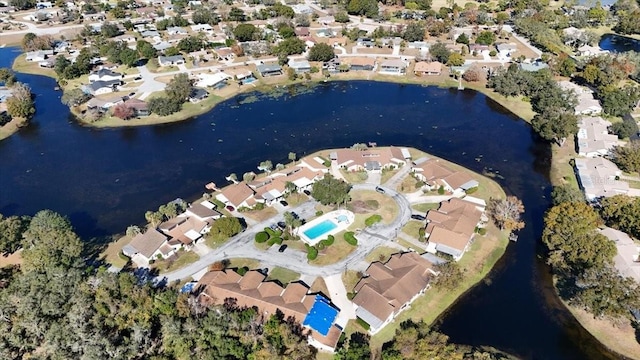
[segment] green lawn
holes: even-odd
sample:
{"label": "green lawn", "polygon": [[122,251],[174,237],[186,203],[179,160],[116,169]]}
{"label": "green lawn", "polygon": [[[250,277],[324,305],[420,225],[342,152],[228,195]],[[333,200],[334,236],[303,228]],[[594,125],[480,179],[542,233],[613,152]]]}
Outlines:
{"label": "green lawn", "polygon": [[352,184],[364,183],[368,178],[368,174],[364,171],[358,172],[351,172],[340,169],[341,174],[342,174],[347,181],[348,182]]}
{"label": "green lawn", "polygon": [[381,175],[381,179],[380,183],[383,184],[387,182],[390,179],[396,174],[398,173],[399,169],[395,169],[393,170],[383,170]]}
{"label": "green lawn", "polygon": [[376,261],[385,262],[389,259],[391,255],[400,252],[400,250],[394,248],[386,247],[382,246],[375,249],[368,254],[365,258],[366,261],[371,263]]}
{"label": "green lawn", "polygon": [[241,268],[246,267],[250,270],[260,268],[260,261],[254,259],[246,258],[231,258],[233,259],[229,259],[229,264],[228,262],[227,268]]}
{"label": "green lawn", "polygon": [[342,280],[347,292],[352,292],[354,287],[360,279],[361,277],[361,273],[357,271],[351,270],[346,270],[342,275]]}
{"label": "green lawn", "polygon": [[410,220],[402,229],[403,232],[414,238],[418,239],[419,237],[419,229],[423,228],[425,225],[425,221]]}
{"label": "green lawn", "polygon": [[189,251],[180,251],[176,254],[177,258],[173,261],[164,259],[162,260],[156,260],[150,267],[154,269],[159,269],[160,273],[169,272],[183,267],[196,261],[200,258],[195,252]]}
{"label": "green lawn", "polygon": [[413,209],[421,212],[428,212],[429,210],[436,209],[438,208],[440,204],[438,203],[422,203],[420,204],[411,205]]}
{"label": "green lawn", "polygon": [[121,268],[125,266],[128,261],[121,255],[123,247],[129,243],[132,239],[128,236],[123,236],[116,241],[109,243],[106,249],[102,252],[101,257],[103,257],[106,262],[116,267]]}
{"label": "green lawn", "polygon": [[343,259],[356,249],[356,247],[349,244],[343,239],[344,231],[334,235],[335,239],[333,244],[327,247],[323,250],[318,250],[318,257],[314,260],[308,263],[319,266],[327,265],[335,263]]}
{"label": "green lawn", "polygon": [[[426,249],[417,246],[401,238],[397,238],[397,243],[407,248],[410,248],[421,254],[427,251],[426,250]],[[426,243],[424,245],[426,248]]]}
{"label": "green lawn", "polygon": [[300,278],[300,274],[296,272],[280,267],[274,267],[269,273],[267,280],[277,280],[284,285],[297,280]]}

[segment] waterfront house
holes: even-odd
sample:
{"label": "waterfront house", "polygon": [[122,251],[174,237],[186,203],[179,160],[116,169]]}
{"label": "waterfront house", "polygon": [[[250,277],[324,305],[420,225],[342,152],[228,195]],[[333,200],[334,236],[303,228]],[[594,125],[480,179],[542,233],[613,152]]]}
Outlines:
{"label": "waterfront house", "polygon": [[575,115],[596,115],[602,113],[602,108],[598,100],[594,98],[594,94],[592,90],[584,86],[580,86],[569,81],[561,81],[557,84],[565,91],[572,91],[577,95],[578,104],[575,108]]}
{"label": "waterfront house", "polygon": [[442,63],[435,61],[430,62],[420,61],[415,64],[414,71],[415,76],[427,76],[431,75],[436,76],[441,74],[442,70]]}
{"label": "waterfront house", "polygon": [[437,159],[429,159],[423,158],[415,162],[412,167],[412,171],[417,179],[424,182],[427,187],[431,190],[436,190],[441,186],[448,192],[452,193],[456,196],[464,195],[465,191],[478,186],[480,184],[470,174],[464,171],[454,171]]}
{"label": "waterfront house", "polygon": [[623,181],[618,180],[622,172],[614,163],[607,159],[600,157],[594,158],[575,158],[574,162],[580,187],[583,191],[588,201],[595,201],[603,197],[609,197],[621,194],[627,194],[629,191],[629,184]]}
{"label": "waterfront house", "polygon": [[26,58],[25,60],[29,62],[41,62],[46,60],[49,56],[53,56],[54,54],[53,50],[40,50],[36,51],[28,52],[26,54]]}
{"label": "waterfront house", "polygon": [[121,80],[113,80],[109,81],[95,81],[89,84],[81,86],[84,92],[95,96],[97,95],[106,94],[115,91],[120,84],[121,86]]}
{"label": "waterfront house", "polygon": [[172,56],[159,56],[158,58],[158,62],[160,66],[171,66],[183,64],[185,63],[185,58],[181,55],[176,55]]}
{"label": "waterfront house", "polygon": [[110,81],[119,80],[122,78],[122,74],[113,71],[108,69],[102,69],[98,70],[90,74],[88,78],[90,82],[101,81]]}
{"label": "waterfront house", "polygon": [[311,67],[310,63],[306,60],[305,59],[295,60],[289,60],[288,66],[293,69],[298,74],[306,73],[311,71]]}
{"label": "waterfront house", "polygon": [[213,73],[215,74],[205,73],[201,73],[197,75],[198,79],[195,84],[195,86],[202,87],[204,88],[209,87],[220,88],[226,85],[227,80],[231,78],[231,76],[223,72]]}
{"label": "waterfront house", "polygon": [[576,54],[577,56],[586,57],[591,57],[596,56],[601,54],[610,53],[606,50],[602,50],[599,46],[591,46],[586,44],[582,46],[581,46],[577,49]]}
{"label": "waterfront house", "polygon": [[172,247],[168,245],[168,239],[166,236],[156,229],[152,228],[143,233],[136,235],[129,244],[125,245],[122,250],[123,254],[127,256],[140,267],[144,267],[148,266],[150,261],[160,258],[166,258],[176,253]]}
{"label": "waterfront house", "polygon": [[150,115],[150,111],[148,107],[148,105],[145,101],[134,98],[130,98],[124,102],[125,105],[130,108],[134,111],[134,116],[139,117],[146,116]]}
{"label": "waterfront house", "polygon": [[375,58],[363,57],[350,57],[348,58],[344,58],[344,62],[349,64],[349,69],[353,71],[357,71],[362,70],[370,71],[374,69],[375,65]]}
{"label": "waterfront house", "polygon": [[161,223],[158,227],[159,230],[170,238],[167,243],[170,246],[176,251],[182,249],[189,250],[201,239],[203,234],[207,233],[210,229],[213,222],[208,222],[197,219],[193,217],[185,216],[178,216]]}
{"label": "waterfront house", "polygon": [[476,227],[479,226],[484,208],[478,204],[457,198],[451,198],[450,200],[441,202],[438,209],[428,211],[426,219],[425,235],[428,240],[427,252],[434,253],[441,252],[452,256],[456,261],[460,260],[463,255],[467,250],[475,234]]}
{"label": "waterfront house", "polygon": [[263,78],[264,77],[268,77],[273,76],[282,75],[283,73],[281,66],[277,64],[260,64],[258,65],[257,66],[257,70]]}
{"label": "waterfront house", "polygon": [[189,101],[193,103],[196,103],[208,98],[208,93],[205,89],[197,87],[193,87],[189,96]]}
{"label": "waterfront house", "polygon": [[355,295],[352,301],[356,307],[356,316],[368,324],[370,334],[375,334],[392,321],[401,312],[409,307],[411,303],[427,290],[432,277],[438,273],[433,270],[433,264],[415,252],[393,254],[386,263],[372,262],[365,272],[366,276],[360,279],[354,289]]}
{"label": "waterfront house", "polygon": [[405,73],[407,65],[404,61],[397,59],[384,60],[380,65],[380,73],[396,75],[401,75]]}
{"label": "waterfront house", "polygon": [[88,109],[108,110],[109,109],[124,102],[123,98],[120,96],[113,97],[100,99],[95,97],[86,102],[86,105]]}
{"label": "waterfront house", "polygon": [[308,340],[309,344],[326,351],[333,351],[343,330],[334,324],[339,311],[324,294],[312,293],[307,285],[298,281],[289,283],[284,287],[277,282],[271,281],[266,281],[266,275],[257,270],[249,271],[243,276],[231,269],[216,271],[210,271],[203,275],[196,286],[199,301],[203,306],[222,305],[229,299],[234,299],[235,306],[242,307],[257,307],[261,315],[269,316],[278,313],[283,314],[285,319],[292,319],[300,323],[308,330]]}
{"label": "waterfront house", "polygon": [[216,205],[206,199],[198,203],[192,204],[185,210],[185,212],[183,215],[194,218],[200,221],[212,223],[214,219],[215,220],[220,218],[223,215],[215,209]]}
{"label": "waterfront house", "polygon": [[325,172],[320,170],[311,170],[310,168],[302,166],[295,166],[271,173],[269,176],[255,181],[250,182],[246,184],[254,190],[254,197],[256,201],[266,204],[268,206],[281,199],[288,193],[287,184],[290,183],[295,186],[295,191],[300,192],[311,188],[312,184],[318,180],[323,178]]}
{"label": "waterfront house", "polygon": [[407,160],[403,154],[402,149],[395,147],[387,147],[383,148],[372,148],[364,150],[348,149],[339,149],[330,153],[330,159],[335,162],[337,166],[348,171],[367,171],[377,173],[382,171],[382,169],[393,169],[405,165]]}
{"label": "waterfront house", "polygon": [[230,205],[237,209],[237,208],[242,207],[251,207],[255,205],[256,201],[254,197],[255,191],[244,182],[239,183],[230,185],[222,189],[220,193],[216,195],[216,199],[220,201],[226,205]]}
{"label": "waterfront house", "polygon": [[636,282],[640,283],[640,246],[627,234],[621,231],[607,227],[597,230],[602,234],[615,243],[617,249],[617,253],[613,260],[614,260],[614,266],[623,277],[632,277]]}
{"label": "waterfront house", "polygon": [[614,146],[623,145],[616,135],[609,134],[608,129],[611,125],[611,123],[599,117],[583,117],[578,124],[579,129],[577,135],[578,151],[580,156],[589,157],[595,157],[608,155]]}

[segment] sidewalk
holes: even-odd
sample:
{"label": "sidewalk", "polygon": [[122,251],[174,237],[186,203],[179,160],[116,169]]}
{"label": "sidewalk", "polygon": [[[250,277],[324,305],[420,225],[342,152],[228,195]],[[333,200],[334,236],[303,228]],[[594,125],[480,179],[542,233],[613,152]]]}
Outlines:
{"label": "sidewalk", "polygon": [[342,273],[323,277],[329,293],[328,295],[331,299],[332,303],[341,308],[335,323],[343,328],[345,328],[349,319],[355,319],[356,317],[354,306],[347,296],[347,291],[342,281]]}

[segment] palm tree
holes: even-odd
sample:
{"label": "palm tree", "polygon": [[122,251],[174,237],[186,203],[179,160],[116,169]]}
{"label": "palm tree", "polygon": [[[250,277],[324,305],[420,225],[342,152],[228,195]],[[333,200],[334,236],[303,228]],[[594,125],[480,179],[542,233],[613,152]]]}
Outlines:
{"label": "palm tree", "polygon": [[285,184],[285,192],[289,195],[296,191],[297,191],[297,187],[293,182],[289,181],[288,180]]}
{"label": "palm tree", "polygon": [[297,157],[296,153],[292,152],[291,151],[288,155],[288,159],[292,161],[293,163],[294,161],[294,165],[295,165]]}

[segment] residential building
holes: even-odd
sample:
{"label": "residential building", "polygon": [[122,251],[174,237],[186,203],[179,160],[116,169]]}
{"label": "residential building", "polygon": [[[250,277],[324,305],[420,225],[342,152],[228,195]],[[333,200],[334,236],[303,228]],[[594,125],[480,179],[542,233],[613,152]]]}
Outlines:
{"label": "residential building", "polygon": [[575,166],[579,184],[585,195],[587,201],[594,201],[603,197],[609,197],[621,194],[627,194],[629,191],[629,184],[623,181],[618,180],[622,172],[614,163],[607,159],[600,157],[594,158],[578,158],[574,159]]}
{"label": "residential building", "polygon": [[414,74],[417,76],[425,76],[432,75],[436,76],[441,74],[442,70],[442,63],[435,61],[429,62],[421,61],[416,63],[414,69]]}
{"label": "residential building", "polygon": [[349,69],[353,71],[357,71],[361,70],[372,71],[375,66],[375,58],[363,57],[350,57],[343,59],[345,63],[349,64]]}
{"label": "residential building", "polygon": [[317,19],[317,22],[326,26],[327,25],[332,24],[336,21],[335,20],[334,16],[330,16],[330,15],[328,16],[322,16]]}
{"label": "residential building", "polygon": [[219,60],[222,61],[229,61],[235,58],[235,54],[231,48],[229,47],[218,47],[213,50],[216,54],[217,55]]}
{"label": "residential building", "polygon": [[178,216],[161,223],[158,227],[159,230],[170,238],[167,244],[175,250],[186,249],[191,249],[192,245],[196,243],[201,239],[203,234],[207,233],[210,229],[213,221],[209,222],[204,221],[188,216]]}
{"label": "residential building", "polygon": [[294,30],[295,33],[297,37],[305,37],[310,36],[310,31],[308,27],[296,27]]}
{"label": "residential building", "polygon": [[92,98],[88,101],[86,103],[87,108],[90,109],[107,110],[115,106],[124,102],[121,96],[111,98],[107,99]]}
{"label": "residential building", "polygon": [[264,77],[268,77],[273,76],[282,75],[283,73],[281,66],[277,64],[260,64],[258,65],[257,66],[257,70],[263,78]]}
{"label": "residential building", "polygon": [[283,314],[285,319],[291,318],[300,323],[306,328],[310,330],[308,340],[310,344],[324,350],[333,351],[340,337],[342,330],[335,323],[339,310],[325,297],[321,294],[310,293],[309,287],[301,282],[292,282],[284,287],[273,281],[265,281],[267,276],[258,270],[248,271],[243,277],[231,269],[217,271],[210,271],[203,275],[196,287],[198,294],[198,301],[205,306],[218,305],[224,304],[227,299],[232,299],[237,307],[257,307],[260,313],[269,316],[279,312]]}
{"label": "residential building", "polygon": [[451,198],[450,200],[441,202],[438,209],[427,211],[425,234],[428,240],[427,252],[434,253],[441,252],[452,256],[456,261],[460,260],[463,255],[467,250],[475,234],[476,227],[480,225],[484,208],[477,204],[457,198]]}
{"label": "residential building", "polygon": [[136,235],[129,244],[125,245],[122,250],[123,254],[131,258],[133,262],[140,266],[148,266],[149,262],[158,258],[167,258],[174,254],[175,254],[175,249],[168,245],[168,238],[158,230],[154,229],[150,229],[143,233]]}
{"label": "residential building", "polygon": [[194,218],[198,220],[203,222],[207,222],[211,223],[212,221],[220,218],[223,215],[215,209],[216,205],[206,200],[202,200],[204,201],[198,203],[192,204],[188,207],[183,215]]}
{"label": "residential building", "polygon": [[133,109],[135,117],[139,117],[146,116],[150,115],[150,111],[148,107],[148,105],[145,101],[134,98],[131,98],[123,102],[129,108]]}
{"label": "residential building", "polygon": [[293,10],[295,14],[301,14],[310,15],[313,13],[313,9],[308,5],[304,4],[293,4],[295,5],[291,5],[291,7]]}
{"label": "residential building", "polygon": [[158,58],[158,62],[160,66],[170,66],[184,64],[185,60],[183,56],[181,55],[176,55],[172,56],[159,56]]}
{"label": "residential building", "polygon": [[513,53],[517,51],[517,45],[513,43],[499,43],[495,45],[498,52],[499,57],[503,58],[510,57]]}
{"label": "residential building", "polygon": [[254,197],[255,191],[244,182],[230,185],[222,189],[220,193],[216,195],[216,199],[220,201],[226,205],[231,205],[236,209],[242,207],[250,207],[254,206],[257,202]]}
{"label": "residential building", "polygon": [[602,108],[598,100],[597,101],[594,97],[593,91],[587,87],[577,85],[569,81],[561,81],[557,83],[563,90],[568,91],[572,91],[577,95],[578,104],[575,109],[575,115],[596,115],[602,113]]}
{"label": "residential building", "polygon": [[287,188],[288,183],[295,185],[295,191],[299,192],[310,188],[312,184],[324,176],[324,171],[311,170],[310,168],[301,166],[295,166],[271,173],[268,177],[258,180],[250,182],[247,185],[254,190],[254,198],[257,202],[261,202],[267,205],[271,205],[285,196],[289,190]]}
{"label": "residential building", "polygon": [[94,72],[89,75],[89,80],[90,82],[101,81],[110,81],[119,80],[122,78],[122,74],[113,71],[108,69],[101,69],[99,70]]}
{"label": "residential building", "polygon": [[397,59],[384,60],[380,65],[380,73],[390,74],[397,75],[401,75],[405,73],[407,65],[404,61]]}
{"label": "residential building", "polygon": [[202,73],[198,74],[198,81],[196,81],[195,86],[200,87],[209,87],[220,88],[226,85],[226,81],[232,77],[224,72],[219,72],[214,74],[206,73]]}
{"label": "residential building", "polygon": [[614,146],[617,146],[622,144],[616,135],[609,134],[608,129],[611,123],[599,117],[584,117],[578,124],[579,129],[577,134],[578,150],[580,156],[591,157],[603,156],[607,155]]}
{"label": "residential building", "polygon": [[437,159],[428,159],[424,158],[416,161],[412,167],[412,171],[417,178],[425,183],[430,190],[436,190],[441,186],[448,192],[458,195],[462,195],[467,190],[479,186],[479,183],[467,171],[456,171],[449,168]]}
{"label": "residential building", "polygon": [[375,41],[369,38],[359,38],[356,40],[356,44],[357,46],[368,47],[374,47],[375,45]]}
{"label": "residential building", "polygon": [[27,52],[26,54],[26,58],[25,60],[29,62],[41,62],[46,60],[49,56],[53,56],[54,54],[53,50],[37,50],[39,51]]}
{"label": "residential building", "polygon": [[488,45],[480,44],[469,44],[469,51],[472,53],[481,54],[486,52],[488,54],[491,50],[491,49]]}
{"label": "residential building", "polygon": [[577,55],[583,57],[591,57],[596,56],[602,54],[609,53],[609,51],[601,49],[599,46],[582,45],[584,46],[579,47],[576,52]]}
{"label": "residential building", "polygon": [[523,62],[519,64],[520,68],[524,71],[531,72],[536,72],[543,69],[548,69],[549,65],[546,63],[542,61],[537,61],[533,62]]}
{"label": "residential building", "polygon": [[194,24],[196,25],[191,25],[191,30],[195,32],[204,32],[210,34],[214,33],[213,32],[213,28],[208,24]]}
{"label": "residential building", "polygon": [[352,301],[356,307],[356,315],[370,326],[369,331],[372,335],[378,332],[388,324],[402,311],[408,308],[413,301],[427,290],[432,277],[437,274],[433,269],[433,264],[415,252],[393,254],[386,263],[372,262],[365,272],[366,276],[360,279],[354,288],[355,296]]}
{"label": "residential building", "polygon": [[633,278],[635,281],[640,283],[640,243],[636,242],[627,234],[621,231],[607,227],[603,229],[598,229],[599,232],[615,243],[617,251],[617,253],[614,259],[614,266],[619,272],[621,276]]}
{"label": "residential building", "polygon": [[121,80],[113,80],[109,81],[95,81],[87,85],[83,85],[82,88],[84,92],[95,96],[97,95],[106,94],[112,92],[122,83]]}
{"label": "residential building", "polygon": [[208,93],[205,89],[197,87],[193,87],[189,96],[189,101],[193,103],[196,103],[208,98]]}
{"label": "residential building", "polygon": [[167,29],[166,30],[168,35],[186,35],[188,34],[187,30],[181,27],[167,27]]}
{"label": "residential building", "polygon": [[310,63],[306,60],[305,59],[302,59],[298,60],[289,60],[288,66],[293,69],[298,74],[307,73],[311,71],[311,67]]}
{"label": "residential building", "polygon": [[330,153],[330,159],[340,168],[350,171],[367,171],[376,173],[382,171],[382,169],[393,169],[405,165],[407,161],[400,148],[396,147],[388,147],[384,148],[370,148],[365,150],[347,149],[339,149]]}

